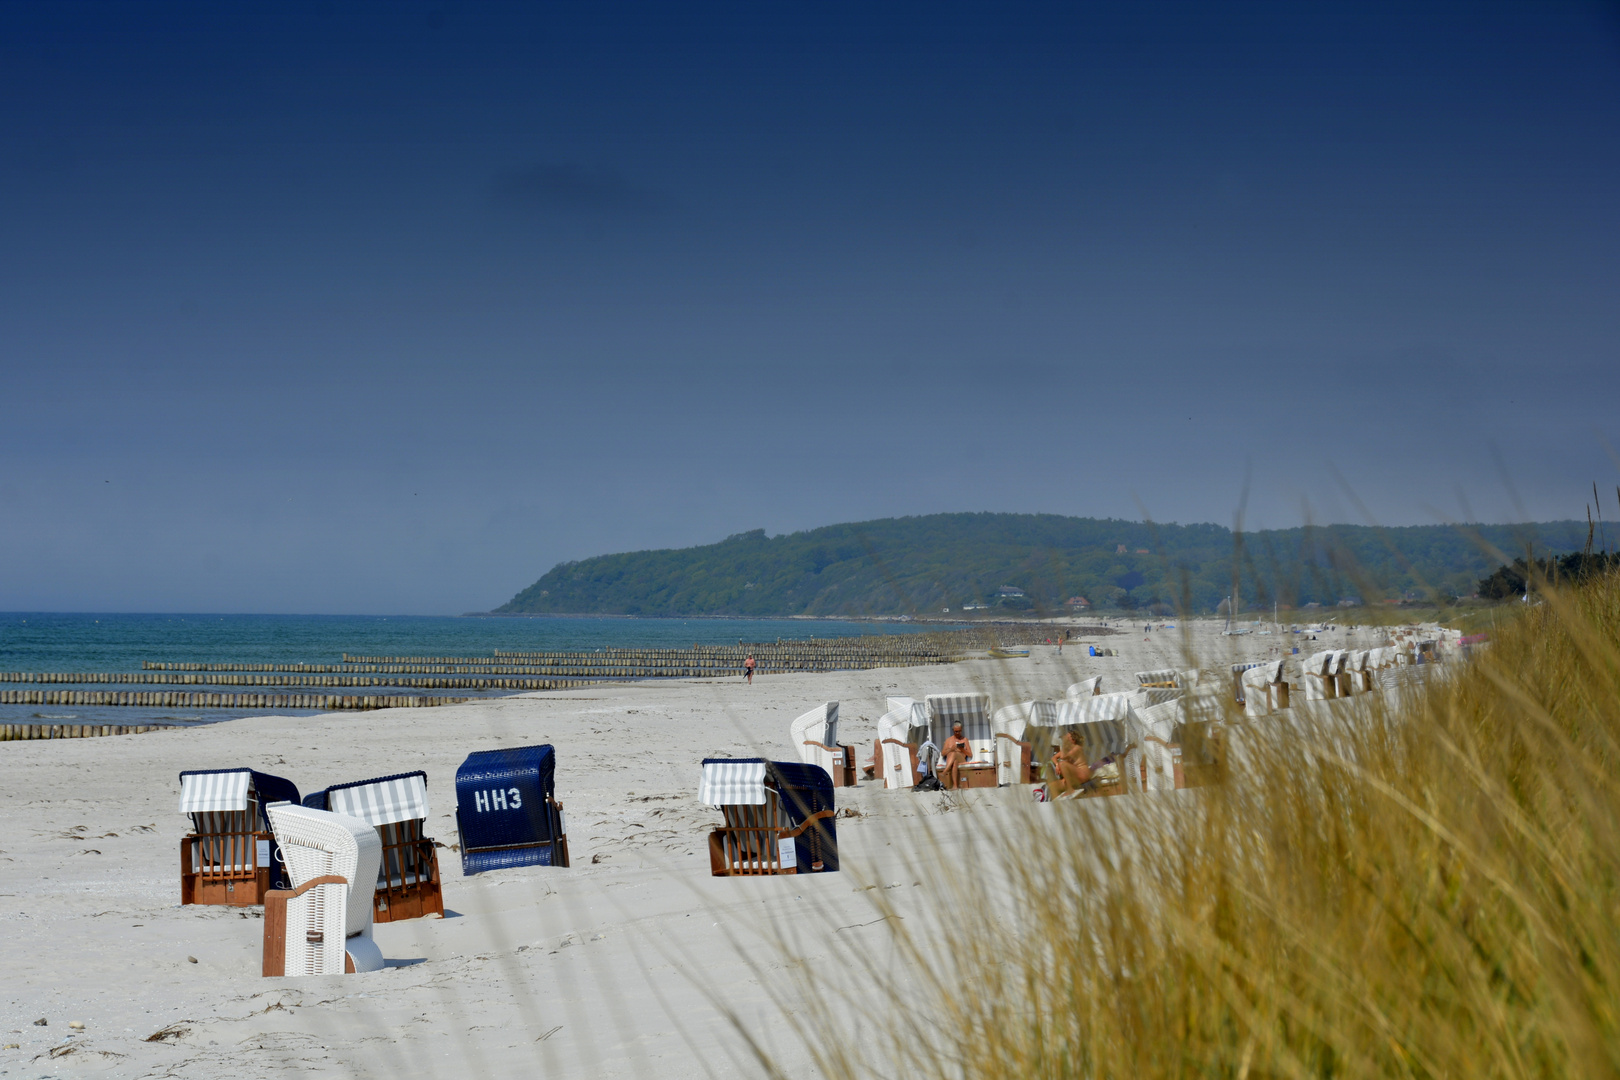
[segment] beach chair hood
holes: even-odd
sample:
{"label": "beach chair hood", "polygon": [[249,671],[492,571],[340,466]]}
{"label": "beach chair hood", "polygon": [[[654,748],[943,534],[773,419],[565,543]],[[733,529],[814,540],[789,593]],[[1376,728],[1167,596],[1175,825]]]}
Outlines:
{"label": "beach chair hood", "polygon": [[926,699],[929,722],[930,740],[942,748],[950,736],[955,723],[963,724],[963,735],[976,745],[994,740],[989,711],[989,695],[981,693],[929,694]]}
{"label": "beach chair hood", "polygon": [[298,790],[292,782],[280,777],[242,768],[221,770],[190,770],[179,773],[181,788],[179,812],[183,814],[241,811],[247,810],[250,790],[257,795],[259,824],[267,831],[271,827],[264,810],[271,802],[299,802]]}
{"label": "beach chair hood", "polygon": [[424,819],[429,815],[426,774],[421,770],[331,786],[306,797],[302,804],[307,807],[355,817],[375,827],[404,821]]}
{"label": "beach chair hood", "polygon": [[464,875],[522,865],[559,865],[556,841],[566,832],[560,808],[554,809],[555,753],[551,744],[474,752],[467,757],[456,772],[457,819],[461,837]]}

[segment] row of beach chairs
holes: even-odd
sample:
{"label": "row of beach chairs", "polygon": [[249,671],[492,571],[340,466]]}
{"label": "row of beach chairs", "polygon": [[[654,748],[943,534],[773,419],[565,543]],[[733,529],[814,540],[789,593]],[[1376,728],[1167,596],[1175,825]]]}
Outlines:
{"label": "row of beach chairs", "polygon": [[[418,770],[329,786],[301,799],[292,781],[248,768],[181,772],[181,812],[191,816],[194,830],[181,844],[181,895],[184,904],[264,905],[264,975],[307,975],[376,970],[385,963],[371,936],[374,924],[445,913],[436,843],[425,831],[430,812],[426,774]],[[911,787],[937,763],[937,750],[957,722],[962,724],[974,754],[962,771],[969,787],[1039,783],[1039,754],[1064,730],[1079,736],[1088,760],[1111,759],[1113,764],[1083,796],[1205,783],[1188,764],[1187,745],[1212,743],[1183,718],[1184,674],[1171,671],[1139,673],[1135,691],[1104,694],[1098,678],[1073,685],[1063,701],[1030,701],[991,712],[986,694],[935,694],[922,701],[891,697],[874,750],[874,774],[881,765],[885,788]],[[832,872],[839,869],[833,788],[855,784],[854,749],[837,741],[838,702],[827,702],[794,720],[789,731],[801,760],[709,758],[702,761],[698,797],[723,815],[707,839],[711,873],[720,877]],[[555,753],[550,745],[476,752],[456,770],[457,828],[464,875],[522,866],[567,867],[569,860],[563,806],[555,799]]]}
{"label": "row of beach chairs", "polygon": [[1062,701],[1034,700],[1006,706],[991,713],[989,695],[981,693],[927,695],[922,701],[900,697],[887,699],[888,711],[879,719],[871,772],[889,789],[910,789],[938,770],[940,748],[958,722],[972,749],[972,759],[959,770],[963,787],[990,787],[1042,783],[1043,762],[1065,733],[1076,735],[1088,761],[1102,764],[1081,796],[1120,794],[1132,790],[1196,786],[1216,780],[1220,765],[1218,725],[1189,717],[1184,699],[1197,673],[1168,670],[1137,672],[1135,689],[1104,694],[1100,675],[1071,686]]}

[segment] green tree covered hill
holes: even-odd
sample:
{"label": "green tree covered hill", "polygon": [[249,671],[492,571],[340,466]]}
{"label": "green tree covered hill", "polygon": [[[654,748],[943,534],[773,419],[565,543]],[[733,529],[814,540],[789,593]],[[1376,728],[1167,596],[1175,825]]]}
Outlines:
{"label": "green tree covered hill", "polygon": [[[1488,547],[1512,556],[1532,545],[1538,555],[1579,550],[1586,542],[1586,522],[1565,521],[1519,526],[1420,526],[1389,528],[1335,525],[1245,533],[1239,548],[1230,529],[1212,524],[1174,525],[1043,515],[964,512],[836,525],[771,538],[759,529],[698,547],[606,555],[559,564],[497,611],[504,613],[588,613],[644,615],[839,615],[959,612],[970,603],[1057,612],[1070,597],[1085,597],[1097,609],[1132,610],[1189,602],[1195,612],[1214,611],[1231,589],[1234,556],[1240,566],[1242,606],[1333,604],[1341,600],[1466,595],[1502,561]],[[1002,595],[1007,586],[1025,595]]]}

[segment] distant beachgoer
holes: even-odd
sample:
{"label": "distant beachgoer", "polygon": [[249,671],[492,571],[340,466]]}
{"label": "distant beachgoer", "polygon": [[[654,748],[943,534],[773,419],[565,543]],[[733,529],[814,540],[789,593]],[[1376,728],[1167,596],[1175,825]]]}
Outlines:
{"label": "distant beachgoer", "polygon": [[748,685],[751,685],[752,679],[756,664],[755,660],[750,653],[746,658],[743,666]]}
{"label": "distant beachgoer", "polygon": [[939,776],[944,786],[951,789],[959,787],[960,781],[959,767],[971,759],[973,751],[970,741],[964,737],[962,724],[958,722],[952,725],[952,734],[946,739],[942,754],[942,760]]}

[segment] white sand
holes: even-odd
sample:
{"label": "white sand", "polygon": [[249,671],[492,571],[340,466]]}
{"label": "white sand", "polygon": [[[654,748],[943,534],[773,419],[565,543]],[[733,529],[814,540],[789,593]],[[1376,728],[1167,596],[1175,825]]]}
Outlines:
{"label": "white sand", "polygon": [[[996,704],[1061,695],[1070,682],[1101,673],[1107,690],[1128,688],[1132,671],[1184,664],[1185,632],[1136,632],[1089,640],[1121,650],[1118,658],[1088,658],[1079,638],[1061,655],[1039,646],[1030,659],[817,675],[647,682],[489,700],[452,707],[293,718],[260,717],[140,736],[0,744],[0,972],[0,1045],[0,1077],[68,1075],[223,1077],[280,1075],[485,1076],[538,1069],[550,1076],[758,1075],[721,1003],[796,1076],[809,1072],[804,1049],[765,991],[795,986],[770,927],[787,928],[818,979],[836,935],[869,935],[873,950],[884,946],[867,885],[900,899],[917,875],[907,869],[919,829],[938,821],[949,831],[1028,793],[1026,787],[956,796],[886,792],[871,782],[836,792],[838,805],[865,815],[837,821],[844,872],[757,880],[711,878],[705,837],[720,815],[695,799],[701,758],[721,754],[789,759],[788,722],[820,700],[841,701],[841,739],[867,759],[885,696],[986,689]],[[260,910],[178,905],[179,844],[190,824],[177,810],[179,770],[247,766],[293,779],[302,792],[381,774],[426,769],[447,907],[455,915],[377,926],[375,936],[391,967],[368,975],[306,979],[262,979]],[[462,879],[454,825],[454,770],[469,751],[544,741],[558,748],[557,792],[567,809],[573,868],[509,870]],[[1212,621],[1195,625],[1190,639],[1208,671],[1237,659],[1258,659],[1298,638],[1222,637]],[[1340,632],[1301,650],[1347,644]],[[1383,639],[1366,631],[1348,643],[1365,648]],[[1094,800],[1086,812],[1108,812],[1109,800]]]}

